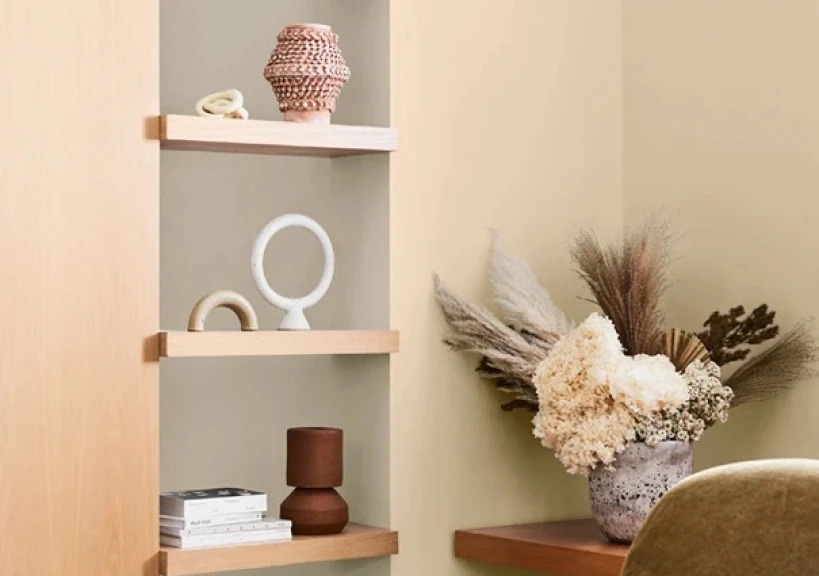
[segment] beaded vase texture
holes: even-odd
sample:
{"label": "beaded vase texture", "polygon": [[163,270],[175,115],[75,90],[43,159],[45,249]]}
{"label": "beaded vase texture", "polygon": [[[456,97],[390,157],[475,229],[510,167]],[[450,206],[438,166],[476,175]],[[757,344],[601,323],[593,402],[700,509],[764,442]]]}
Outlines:
{"label": "beaded vase texture", "polygon": [[273,88],[281,112],[298,111],[327,111],[331,113],[335,111],[337,100],[344,84],[350,78],[350,71],[338,47],[338,37],[329,27],[314,25],[290,25],[280,32],[277,38],[277,44],[264,71],[264,76]]}

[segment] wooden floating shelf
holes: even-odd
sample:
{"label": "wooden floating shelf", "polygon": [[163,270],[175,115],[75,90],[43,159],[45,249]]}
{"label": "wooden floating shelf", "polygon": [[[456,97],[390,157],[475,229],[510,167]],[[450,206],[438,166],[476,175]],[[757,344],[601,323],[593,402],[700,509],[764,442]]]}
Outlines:
{"label": "wooden floating shelf", "polygon": [[230,331],[220,332],[216,331],[188,332],[159,332],[159,356],[171,358],[197,357],[272,356],[299,355],[350,355],[389,354],[399,352],[399,333],[395,331],[260,331],[252,332]]}
{"label": "wooden floating shelf", "polygon": [[312,537],[295,537],[292,541],[286,542],[199,549],[181,549],[164,547],[160,549],[160,573],[164,576],[177,576],[270,567],[278,567],[298,564],[368,558],[398,554],[398,533],[392,531],[361,525],[351,524],[339,535]]}
{"label": "wooden floating shelf", "polygon": [[391,128],[338,125],[319,125],[277,121],[241,120],[179,115],[167,115],[159,117],[159,137],[162,149],[176,150],[319,157],[338,157],[393,152],[397,147],[397,131]]}
{"label": "wooden floating shelf", "polygon": [[590,520],[508,526],[456,531],[454,540],[455,556],[464,559],[568,576],[619,576],[629,547],[609,543]]}

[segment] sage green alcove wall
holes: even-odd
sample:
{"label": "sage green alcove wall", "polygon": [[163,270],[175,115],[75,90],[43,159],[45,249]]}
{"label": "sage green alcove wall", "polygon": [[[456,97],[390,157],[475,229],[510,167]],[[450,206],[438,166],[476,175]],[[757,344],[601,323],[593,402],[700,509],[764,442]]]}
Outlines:
{"label": "sage green alcove wall", "polygon": [[[258,312],[262,329],[275,329],[283,314],[263,302],[250,280],[249,252],[256,235],[270,219],[287,212],[303,213],[318,220],[331,236],[336,252],[336,278],[324,301],[306,313],[314,329],[380,329],[389,327],[388,160],[383,156],[336,160],[163,151],[161,169],[161,324],[164,329],[184,329],[189,311],[199,297],[218,288],[234,289],[248,297]],[[267,491],[273,514],[290,489],[284,485],[285,432],[288,427],[318,425],[343,427],[345,434],[345,482],[341,492],[349,502],[353,521],[389,527],[389,358],[385,357],[318,357],[163,360],[161,371],[161,489],[239,484]],[[219,2],[212,0],[167,0],[161,7],[161,112],[191,114],[196,100],[206,94],[235,87],[243,92],[252,118],[278,120],[281,116],[262,72],[279,30],[290,23],[317,22],[331,24],[341,36],[340,45],[353,72],[333,122],[388,125],[388,2],[369,0],[312,0]],[[295,296],[310,291],[319,278],[322,262],[318,243],[305,231],[285,230],[271,242],[265,262],[271,284],[284,294]],[[389,573],[389,559],[275,569],[276,576],[348,575],[383,576]],[[209,329],[234,329],[239,325],[229,312],[217,309],[207,323]],[[273,569],[241,572],[243,576],[274,574]]]}

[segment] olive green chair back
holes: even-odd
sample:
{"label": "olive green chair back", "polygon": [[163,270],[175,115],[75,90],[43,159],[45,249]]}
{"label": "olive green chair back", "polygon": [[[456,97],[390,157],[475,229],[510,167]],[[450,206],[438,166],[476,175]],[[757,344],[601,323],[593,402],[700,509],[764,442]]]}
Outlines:
{"label": "olive green chair back", "polygon": [[678,484],[662,498],[650,515],[631,548],[622,572],[622,576],[819,576],[819,460],[799,459],[777,459],[746,462],[721,466],[695,474]]}

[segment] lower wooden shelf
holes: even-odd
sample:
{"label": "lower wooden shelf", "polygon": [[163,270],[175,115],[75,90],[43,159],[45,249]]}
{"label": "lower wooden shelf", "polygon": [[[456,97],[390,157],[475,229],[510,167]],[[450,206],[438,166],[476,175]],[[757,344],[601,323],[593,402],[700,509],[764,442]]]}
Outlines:
{"label": "lower wooden shelf", "polygon": [[619,576],[629,547],[609,543],[590,520],[573,521],[509,526],[456,531],[454,539],[455,556],[464,559],[568,576]]}
{"label": "lower wooden shelf", "polygon": [[339,535],[311,537],[295,537],[292,541],[267,544],[257,544],[200,549],[181,549],[164,547],[160,549],[160,574],[164,576],[176,576],[270,567],[278,567],[298,564],[357,559],[392,555],[398,553],[398,532],[356,524],[351,524]]}

